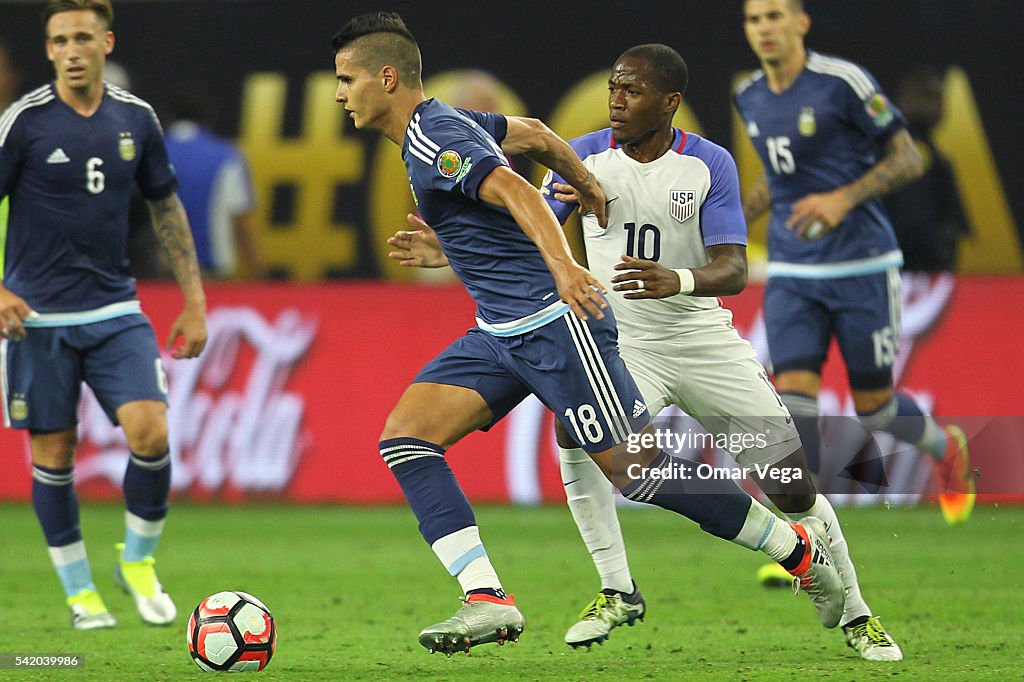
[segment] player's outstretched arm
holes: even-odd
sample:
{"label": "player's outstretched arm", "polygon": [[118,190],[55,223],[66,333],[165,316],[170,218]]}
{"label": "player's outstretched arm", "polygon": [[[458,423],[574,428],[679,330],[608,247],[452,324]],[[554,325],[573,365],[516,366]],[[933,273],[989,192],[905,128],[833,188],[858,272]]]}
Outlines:
{"label": "player's outstretched arm", "polygon": [[509,154],[524,154],[533,160],[551,169],[567,181],[578,193],[581,213],[593,213],[601,227],[606,227],[606,195],[594,175],[588,171],[572,147],[538,119],[508,116],[507,121],[507,132],[502,144],[502,150]]}
{"label": "player's outstretched arm", "polygon": [[577,316],[585,321],[590,313],[599,319],[604,317],[602,309],[608,306],[602,294],[606,290],[591,273],[577,264],[572,255],[561,227],[537,188],[506,166],[498,166],[488,174],[479,187],[478,196],[481,200],[493,205],[506,208],[527,236],[535,243],[553,276],[561,299],[569,305]]}
{"label": "player's outstretched arm", "polygon": [[611,279],[614,290],[623,292],[626,299],[652,299],[665,298],[679,294],[698,296],[725,296],[738,294],[745,288],[747,276],[746,247],[738,244],[725,244],[708,247],[707,252],[711,261],[701,268],[672,270],[654,261],[639,259],[624,255],[614,269],[619,272]]}
{"label": "player's outstretched arm", "polygon": [[787,223],[788,228],[796,230],[802,238],[815,238],[837,228],[850,210],[869,200],[883,196],[920,176],[923,172],[923,161],[908,131],[903,129],[893,134],[886,144],[886,154],[866,173],[856,181],[826,193],[808,195],[793,204],[793,212]]}
{"label": "player's outstretched arm", "polygon": [[409,213],[407,217],[407,221],[412,229],[398,231],[386,241],[396,250],[388,252],[389,258],[399,261],[400,265],[408,267],[437,268],[444,267],[449,264],[447,257],[443,252],[435,232],[417,214]]}
{"label": "player's outstretched arm", "polygon": [[195,358],[201,353],[207,343],[206,314],[206,302],[193,240],[187,216],[177,194],[173,193],[165,199],[147,202],[155,232],[185,299],[184,309],[173,324],[165,347],[170,350],[180,337],[183,343],[172,352],[174,358]]}

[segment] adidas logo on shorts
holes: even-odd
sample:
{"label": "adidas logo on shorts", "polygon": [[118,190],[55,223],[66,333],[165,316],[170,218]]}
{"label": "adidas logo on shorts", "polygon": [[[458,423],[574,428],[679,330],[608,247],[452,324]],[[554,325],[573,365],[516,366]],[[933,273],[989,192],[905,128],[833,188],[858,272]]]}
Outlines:
{"label": "adidas logo on shorts", "polygon": [[647,406],[639,400],[635,400],[632,414],[633,418],[636,418],[643,414],[647,410]]}

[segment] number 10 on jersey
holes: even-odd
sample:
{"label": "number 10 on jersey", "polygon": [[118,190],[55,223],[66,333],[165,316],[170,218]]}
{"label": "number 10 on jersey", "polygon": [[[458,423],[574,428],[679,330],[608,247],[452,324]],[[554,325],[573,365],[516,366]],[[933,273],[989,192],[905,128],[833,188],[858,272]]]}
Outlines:
{"label": "number 10 on jersey", "polygon": [[651,224],[643,224],[638,230],[636,223],[630,222],[623,225],[627,235],[626,254],[632,257],[654,261],[658,261],[660,257],[660,247],[661,237],[659,228]]}

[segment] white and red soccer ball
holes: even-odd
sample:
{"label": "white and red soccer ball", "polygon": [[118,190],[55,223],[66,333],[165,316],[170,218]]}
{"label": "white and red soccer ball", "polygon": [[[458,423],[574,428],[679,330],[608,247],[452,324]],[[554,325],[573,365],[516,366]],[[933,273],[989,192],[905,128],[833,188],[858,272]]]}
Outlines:
{"label": "white and red soccer ball", "polygon": [[212,595],[201,601],[190,616],[186,632],[189,653],[197,665],[205,671],[259,671],[266,667],[275,651],[277,636],[276,625],[270,612],[260,600],[249,594],[238,591],[223,591]]}

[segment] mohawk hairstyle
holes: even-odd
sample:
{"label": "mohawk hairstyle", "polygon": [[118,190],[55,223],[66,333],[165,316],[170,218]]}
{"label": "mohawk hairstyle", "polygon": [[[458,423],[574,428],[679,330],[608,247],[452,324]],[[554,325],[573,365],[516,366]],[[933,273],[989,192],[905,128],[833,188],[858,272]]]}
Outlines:
{"label": "mohawk hairstyle", "polygon": [[422,68],[420,52],[416,40],[398,13],[378,11],[365,14],[350,19],[339,32],[332,37],[331,45],[335,54],[343,49],[354,45],[357,49],[357,61],[372,71],[377,71],[385,65],[393,65],[404,82],[411,86],[421,86],[421,76]]}

